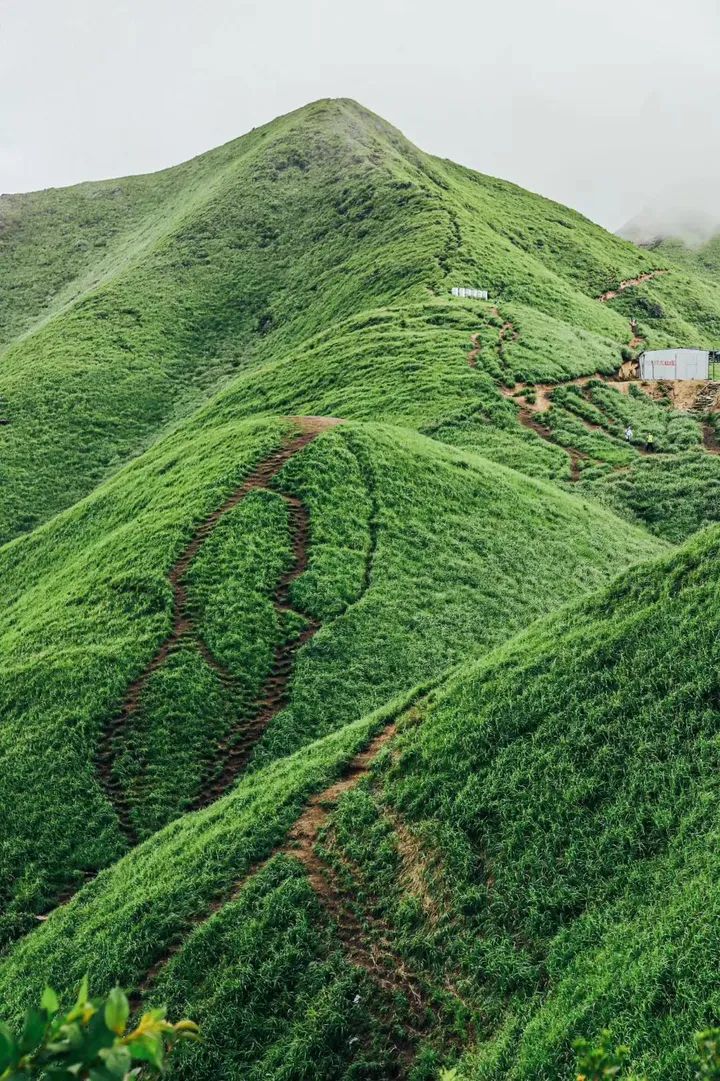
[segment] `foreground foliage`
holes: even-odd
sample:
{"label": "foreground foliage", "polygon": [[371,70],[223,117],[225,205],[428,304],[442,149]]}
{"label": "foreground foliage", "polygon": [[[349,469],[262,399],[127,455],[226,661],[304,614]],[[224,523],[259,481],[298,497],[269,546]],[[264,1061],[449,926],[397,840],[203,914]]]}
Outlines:
{"label": "foreground foliage", "polygon": [[39,1006],[27,1009],[22,1030],[17,1034],[0,1022],[0,1080],[13,1081],[47,1078],[53,1081],[124,1081],[141,1073],[149,1077],[163,1071],[167,1057],[178,1040],[197,1038],[198,1026],[187,1019],[173,1024],[165,1020],[165,1010],[155,1009],[144,1014],[136,1025],[128,1027],[130,1008],[128,1000],[120,988],[114,988],[105,999],[89,999],[87,979],[81,986],[75,1003],[69,1011],[62,1010],[56,993],[49,987],[45,988]]}

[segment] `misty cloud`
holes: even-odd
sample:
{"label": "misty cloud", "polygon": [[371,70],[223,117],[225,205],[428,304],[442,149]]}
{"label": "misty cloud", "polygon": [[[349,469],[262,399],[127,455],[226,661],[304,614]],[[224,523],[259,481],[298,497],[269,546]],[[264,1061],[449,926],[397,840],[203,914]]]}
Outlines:
{"label": "misty cloud", "polygon": [[678,205],[719,218],[713,190],[697,195],[698,183],[720,176],[720,66],[716,60],[720,15],[716,0],[627,0],[620,9],[586,0],[516,0],[438,5],[430,0],[368,0],[362,5],[341,0],[276,0],[270,5],[244,0],[114,0],[6,0],[0,6],[0,191],[23,190],[157,169],[185,159],[318,97],[349,96],[379,112],[425,149],[520,184],[574,206],[611,229],[664,201],[669,190],[680,192]]}
{"label": "misty cloud", "polygon": [[720,231],[720,176],[699,181],[676,185],[658,194],[653,202],[644,207],[642,211],[629,220],[619,231],[625,237],[637,243],[648,243],[667,236],[677,237],[692,247],[699,247]]}

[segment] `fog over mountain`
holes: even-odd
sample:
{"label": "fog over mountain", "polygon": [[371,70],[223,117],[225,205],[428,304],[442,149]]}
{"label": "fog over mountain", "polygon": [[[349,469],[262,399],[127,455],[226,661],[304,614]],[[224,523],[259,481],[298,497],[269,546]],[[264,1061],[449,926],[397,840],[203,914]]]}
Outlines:
{"label": "fog over mountain", "polygon": [[720,175],[690,183],[676,184],[650,201],[639,213],[628,220],[619,231],[620,235],[638,244],[647,244],[669,237],[678,238],[691,247],[698,247],[720,232]]}
{"label": "fog over mountain", "polygon": [[244,0],[113,0],[105,5],[89,0],[2,0],[0,8],[0,192],[16,192],[159,169],[189,158],[308,102],[325,97],[351,97],[389,119],[421,148],[551,197],[613,230],[654,201],[668,184],[687,185],[708,174],[720,175],[720,69],[715,61],[720,24],[717,0],[686,0],[680,11],[672,0],[627,0],[620,14],[606,6],[569,0],[507,0],[502,4],[457,5],[442,11],[430,0],[369,0],[359,7],[344,0],[280,0],[263,6]]}

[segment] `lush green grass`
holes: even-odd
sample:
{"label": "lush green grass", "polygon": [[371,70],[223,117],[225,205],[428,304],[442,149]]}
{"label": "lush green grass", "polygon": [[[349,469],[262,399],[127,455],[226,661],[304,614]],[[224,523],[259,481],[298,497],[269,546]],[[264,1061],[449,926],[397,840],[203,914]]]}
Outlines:
{"label": "lush green grass", "polygon": [[[691,1030],[713,1020],[718,1006],[713,930],[717,905],[713,857],[717,817],[716,666],[718,530],[701,533],[676,554],[630,572],[589,599],[539,623],[457,676],[415,712],[370,788],[365,784],[343,797],[324,842],[328,861],[338,857],[371,944],[380,919],[399,962],[422,977],[440,1003],[457,999],[478,1025],[476,1046],[465,1054],[461,1077],[549,1080],[570,1074],[572,1038],[612,1026],[618,1038],[631,1043],[638,1067],[653,1077],[688,1076]],[[155,991],[208,1023],[214,1036],[202,1057],[187,1066],[198,1077],[266,1070],[268,1076],[361,1076],[366,1053],[377,1064],[386,1033],[377,995],[347,969],[325,915],[294,865],[283,859],[268,866],[231,904],[194,929]],[[325,784],[379,718],[349,726],[247,777],[218,806],[181,819],[113,867],[10,952],[0,969],[0,995],[17,1009],[35,993],[45,971],[62,988],[74,982],[81,956],[98,987],[117,979],[133,986],[159,953],[218,895],[279,840],[309,791]],[[428,1033],[420,1062],[453,1058],[442,1023]],[[352,1057],[342,1036],[363,1038]],[[419,839],[414,858],[408,855],[408,835]],[[349,1009],[355,994],[362,995],[357,1013]]]}
{"label": "lush green grass", "polygon": [[[429,677],[470,654],[484,651],[561,601],[595,587],[620,565],[632,562],[649,541],[647,535],[621,528],[616,517],[601,517],[593,504],[559,497],[555,490],[408,432],[385,428],[344,425],[325,436],[287,466],[283,483],[302,497],[320,534],[311,554],[310,574],[294,591],[299,606],[325,623],[298,658],[294,673],[291,705],[270,727],[260,752],[279,754],[385,702],[396,690]],[[337,572],[344,568],[347,547],[352,555],[342,583]],[[363,550],[367,561],[361,577],[356,553]],[[338,599],[345,595],[350,603],[338,613]],[[329,581],[322,581],[327,567],[332,571]]]}
{"label": "lush green grass", "polygon": [[[557,204],[421,153],[386,123],[350,101],[321,101],[165,173],[0,200],[0,410],[0,539],[26,534],[0,547],[0,710],[0,937],[0,1003],[16,1015],[47,980],[66,992],[89,970],[93,987],[139,986],[158,958],[179,947],[151,994],[200,1019],[207,1037],[200,1054],[177,1060],[177,1077],[349,1081],[406,1074],[414,1081],[436,1081],[441,1065],[462,1056],[465,1077],[553,1080],[569,1068],[571,1037],[612,1024],[653,1078],[687,1075],[687,1033],[717,1017],[714,979],[717,547],[714,529],[644,569],[626,570],[717,519],[718,460],[702,451],[699,423],[639,394],[623,395],[599,381],[554,391],[546,440],[524,427],[500,388],[614,371],[628,346],[632,317],[651,344],[713,344],[720,329],[720,290],[708,265],[637,249]],[[234,888],[282,842],[310,796],[331,783],[382,725],[458,665],[463,670],[406,718],[398,749],[341,801],[321,842],[321,856],[343,888],[370,947],[386,950],[425,987],[425,1005],[378,986],[357,964],[300,864],[280,854]],[[200,642],[184,642],[148,680],[112,766],[143,844],[130,852],[95,766],[104,730],[171,627],[172,597],[167,574],[198,526],[279,443],[299,413],[347,418],[287,463],[272,491],[256,492],[224,517],[190,568],[186,584]],[[188,814],[218,764],[218,747],[262,691],[276,645],[300,632],[309,617],[321,626],[295,657],[286,707],[271,721],[243,777],[216,805]],[[291,587],[292,612],[277,613],[273,594],[291,559],[288,510],[280,492],[301,497],[310,515],[309,568]],[[595,298],[622,280],[664,266],[670,272],[603,305]],[[630,422],[639,441],[653,431],[659,456],[648,460],[622,438]],[[34,919],[98,869],[102,872],[39,926]],[[450,298],[452,285],[488,287],[488,303]],[[566,447],[589,456],[573,486]]]}
{"label": "lush green grass", "polygon": [[720,520],[720,461],[717,456],[706,455],[699,451],[689,451],[685,453],[643,459],[635,463],[628,472],[609,474],[601,479],[584,478],[580,490],[600,500],[618,513],[642,524],[654,534],[674,543],[678,543],[695,532]]}
{"label": "lush green grass", "polygon": [[311,794],[322,790],[342,772],[353,755],[389,721],[399,718],[424,689],[416,688],[387,707],[242,780],[233,792],[207,810],[184,817],[155,835],[99,877],[7,955],[0,970],[0,995],[7,1015],[20,1011],[46,976],[62,991],[72,987],[87,966],[97,987],[116,980],[127,986],[137,986],[157,959],[164,957],[174,944],[184,944],[153,990],[154,997],[194,997],[196,1014],[206,1017],[204,1047],[186,1066],[193,1076],[260,1076],[335,1077],[379,1077],[391,1076],[402,1003],[386,1003],[386,1014],[380,1017],[376,989],[343,955],[333,929],[298,864],[288,856],[277,856],[264,866]]}
{"label": "lush green grass", "polygon": [[[473,391],[444,364],[456,330],[487,321],[488,305],[448,301],[452,284],[487,285],[504,318],[517,322],[521,338],[508,343],[502,363],[486,355],[486,371],[539,378],[612,369],[630,335],[627,316],[635,302],[629,291],[611,307],[592,299],[614,283],[657,266],[659,261],[559,205],[421,153],[392,128],[353,102],[323,100],[197,159],[152,177],[129,178],[2,200],[0,240],[0,327],[6,344],[0,368],[0,395],[11,423],[0,432],[0,538],[27,530],[76,500],[177,418],[184,416],[240,370],[255,369],[255,381],[236,383],[235,400],[252,392],[255,412],[287,412],[272,403],[285,396],[318,413],[334,402],[343,415],[424,426],[450,419]],[[691,280],[683,270],[670,330],[690,342],[716,334],[720,298],[705,279]],[[441,344],[440,354],[413,334],[417,307],[433,295],[442,301],[428,320]],[[371,364],[381,411],[362,392],[357,364]],[[324,342],[334,372],[303,373]],[[380,310],[385,314],[361,335],[348,319]],[[646,287],[672,292],[678,270]],[[507,460],[523,452],[517,437]],[[345,336],[338,352],[331,339]]]}
{"label": "lush green grass", "polygon": [[244,778],[232,792],[204,811],[186,815],[156,834],[96,878],[68,904],[56,909],[45,923],[12,950],[3,961],[1,998],[8,1012],[22,1009],[45,979],[63,991],[79,981],[86,970],[97,987],[117,981],[129,987],[138,985],[156,960],[164,955],[168,946],[185,935],[196,918],[208,915],[212,902],[230,895],[253,865],[269,856],[282,840],[311,794],[322,790],[342,772],[342,768],[382,725],[397,714],[404,702],[398,700],[376,716],[360,719],[298,753]]}
{"label": "lush green grass", "polygon": [[[711,530],[690,541],[678,554],[632,572],[590,600],[523,635],[457,683],[405,738],[398,762],[388,773],[381,797],[414,828],[433,838],[447,872],[443,880],[453,905],[449,933],[457,923],[465,936],[460,960],[468,989],[492,1012],[478,1052],[469,1055],[466,1077],[550,1079],[569,1071],[571,1037],[612,1026],[618,1038],[631,1044],[639,1071],[658,1078],[689,1076],[689,1032],[716,1019],[719,1006],[715,958],[717,787],[717,682],[718,530]],[[516,1016],[517,1036],[497,1055],[509,1016]],[[435,964],[443,956],[436,939]]]}
{"label": "lush green grass", "polygon": [[[309,572],[293,589],[296,606],[326,624],[297,656],[289,707],[270,725],[259,758],[280,756],[354,718],[471,653],[482,652],[550,607],[600,584],[615,568],[659,547],[646,535],[599,507],[414,434],[375,426],[345,425],[322,436],[287,466],[281,483],[302,495],[311,513],[312,544]],[[3,708],[1,797],[6,828],[2,854],[3,924],[6,936],[31,926],[32,914],[46,908],[59,889],[115,858],[123,848],[114,814],[94,774],[94,752],[104,726],[169,629],[171,598],[166,574],[198,520],[215,507],[289,427],[286,421],[210,422],[205,414],[197,423],[167,438],[70,512],[0,551],[0,576],[6,601],[0,631],[6,664],[0,686]],[[297,620],[280,628],[268,600],[288,557],[285,508],[278,497],[257,493],[224,520],[193,568],[190,583],[200,633],[219,661],[238,677],[228,691],[191,645],[153,675],[127,731],[127,744],[114,765],[142,834],[178,815],[197,796],[211,766],[215,745],[258,693],[279,637],[297,631]]]}
{"label": "lush green grass", "polygon": [[271,669],[274,648],[291,629],[281,627],[272,603],[273,588],[290,561],[287,514],[280,496],[256,491],[222,519],[201,550],[187,577],[198,633],[226,674],[224,680],[206,663],[193,642],[185,646],[150,678],[137,712],[131,717],[113,773],[130,798],[135,829],[141,836],[154,831],[186,809],[200,796],[217,763],[217,744],[228,735],[234,721],[249,714]]}
{"label": "lush green grass", "polygon": [[265,421],[223,426],[169,439],[124,471],[87,500],[39,530],[0,549],[0,577],[3,583],[2,646],[4,661],[0,690],[4,721],[0,735],[2,765],[0,789],[4,833],[1,851],[3,935],[29,926],[29,913],[41,911],[62,887],[82,879],[83,871],[105,864],[124,850],[114,813],[99,786],[93,757],[104,724],[122,701],[129,683],[140,673],[170,629],[172,595],[165,575],[192,534],[194,525],[223,501],[253,464],[277,445],[288,426],[286,422]]}

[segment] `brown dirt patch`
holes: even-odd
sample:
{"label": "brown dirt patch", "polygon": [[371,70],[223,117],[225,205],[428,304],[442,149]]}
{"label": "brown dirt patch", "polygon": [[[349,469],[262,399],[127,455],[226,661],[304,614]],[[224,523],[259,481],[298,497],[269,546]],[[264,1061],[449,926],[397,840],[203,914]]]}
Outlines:
{"label": "brown dirt patch", "polygon": [[599,302],[604,303],[616,298],[619,294],[629,288],[641,285],[661,275],[668,273],[668,269],[657,269],[641,275],[635,278],[622,281],[615,289],[607,291],[596,298]]}
{"label": "brown dirt patch", "polygon": [[[192,538],[168,573],[173,599],[172,629],[141,674],[129,687],[120,709],[105,727],[96,756],[98,776],[116,812],[121,829],[131,844],[137,841],[127,796],[113,775],[113,763],[130,718],[137,710],[149,679],[165,662],[171,653],[193,642],[225,686],[232,691],[234,678],[214,657],[197,633],[189,606],[185,578],[191,564],[221,519],[252,491],[266,489],[288,460],[310,443],[324,430],[341,422],[333,417],[297,417],[292,419],[298,431],[287,439],[283,446],[259,464],[223,504],[209,515],[195,531]],[[217,799],[233,782],[246,763],[255,743],[271,719],[285,704],[294,654],[318,629],[312,622],[299,638],[276,649],[272,670],[265,683],[250,721],[240,720],[218,748],[220,770],[213,775],[196,805],[203,806]],[[309,522],[306,510],[297,499],[283,495],[289,511],[294,559],[292,567],[279,583],[273,600],[277,610],[287,609],[291,582],[306,569]]]}

